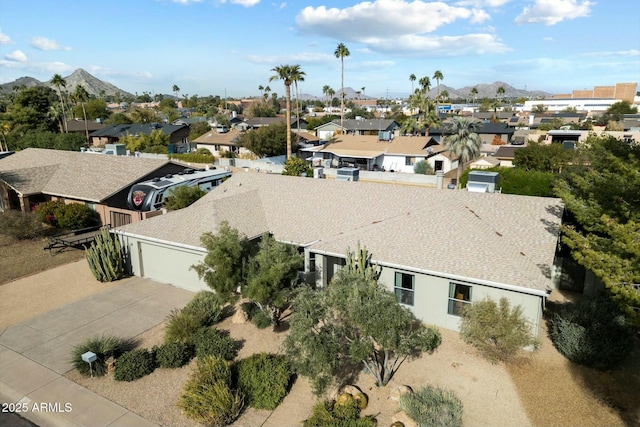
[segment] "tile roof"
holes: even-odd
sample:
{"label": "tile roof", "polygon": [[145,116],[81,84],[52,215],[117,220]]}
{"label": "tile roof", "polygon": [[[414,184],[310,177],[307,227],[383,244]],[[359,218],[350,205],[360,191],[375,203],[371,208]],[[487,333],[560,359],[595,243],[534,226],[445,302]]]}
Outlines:
{"label": "tile roof", "polygon": [[100,202],[139,179],[169,163],[169,160],[95,154],[35,148],[28,148],[0,160],[0,178],[21,194],[28,195],[40,193],[75,198],[89,201]]}
{"label": "tile roof", "polygon": [[358,182],[342,182],[257,173],[238,173],[188,208],[122,227],[121,232],[199,247],[199,237],[203,232],[216,230],[218,222],[225,220],[249,237],[268,231],[281,241],[307,246],[313,250],[340,255],[359,241],[369,249],[375,261],[404,266],[409,269],[422,270],[466,277],[470,279],[543,292],[551,285],[550,273],[553,263],[563,205],[559,199],[497,194],[485,194]]}

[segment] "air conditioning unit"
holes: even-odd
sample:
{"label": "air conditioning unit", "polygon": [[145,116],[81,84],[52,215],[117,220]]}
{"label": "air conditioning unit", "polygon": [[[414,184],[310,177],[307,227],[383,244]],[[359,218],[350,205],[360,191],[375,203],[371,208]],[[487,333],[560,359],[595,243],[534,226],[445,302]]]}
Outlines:
{"label": "air conditioning unit", "polygon": [[494,193],[496,191],[499,175],[497,172],[480,171],[471,171],[468,176],[467,189],[468,191],[473,192]]}

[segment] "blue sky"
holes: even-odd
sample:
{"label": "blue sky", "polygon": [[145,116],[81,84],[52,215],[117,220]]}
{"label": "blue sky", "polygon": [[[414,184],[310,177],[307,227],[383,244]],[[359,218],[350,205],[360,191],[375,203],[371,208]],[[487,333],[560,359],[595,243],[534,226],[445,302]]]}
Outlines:
{"label": "blue sky", "polygon": [[333,54],[338,43],[343,42],[351,52],[345,60],[345,84],[370,96],[406,96],[411,90],[410,74],[432,77],[437,69],[445,76],[441,83],[455,88],[502,81],[516,88],[561,93],[619,82],[640,82],[640,0],[456,0],[440,1],[412,0],[293,0],[286,2],[263,0],[0,0],[0,84],[27,75],[46,82],[56,73],[65,76],[80,68],[131,93],[171,93],[175,83],[184,95],[259,96],[258,86],[270,86],[272,92],[285,93],[281,81],[268,82],[273,66],[298,63],[307,74],[299,92],[321,96],[324,84],[340,90],[340,60]]}

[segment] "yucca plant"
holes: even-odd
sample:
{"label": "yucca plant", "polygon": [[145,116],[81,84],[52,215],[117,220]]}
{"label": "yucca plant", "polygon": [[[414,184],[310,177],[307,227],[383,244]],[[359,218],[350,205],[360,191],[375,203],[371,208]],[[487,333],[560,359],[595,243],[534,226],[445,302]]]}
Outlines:
{"label": "yucca plant", "polygon": [[[110,356],[116,358],[127,351],[133,348],[135,344],[132,340],[123,339],[112,335],[103,335],[89,338],[74,348],[71,356],[73,365],[80,373],[86,376],[95,375],[100,376],[105,374],[107,370],[106,361]],[[87,352],[94,352],[98,358],[90,365],[82,359],[82,355]]]}
{"label": "yucca plant", "polygon": [[85,253],[86,258],[93,275],[101,282],[109,282],[121,279],[124,275],[124,265],[122,249],[118,238],[110,233],[106,227],[101,229],[100,233],[96,235],[94,241]]}

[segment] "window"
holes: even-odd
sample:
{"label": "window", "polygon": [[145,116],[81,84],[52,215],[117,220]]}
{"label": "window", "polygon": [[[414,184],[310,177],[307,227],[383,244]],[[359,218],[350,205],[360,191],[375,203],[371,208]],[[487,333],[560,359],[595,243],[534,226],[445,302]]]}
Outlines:
{"label": "window", "polygon": [[405,165],[407,166],[411,166],[415,165],[416,159],[415,157],[406,157],[405,160]]}
{"label": "window", "polygon": [[450,282],[449,296],[448,309],[448,314],[459,316],[461,315],[462,310],[466,305],[471,303],[471,286],[464,285]]}
{"label": "window", "polygon": [[415,282],[415,276],[413,275],[399,272],[395,272],[395,284],[394,288],[397,300],[399,303],[412,306],[414,305],[414,294],[415,290],[414,286]]}

